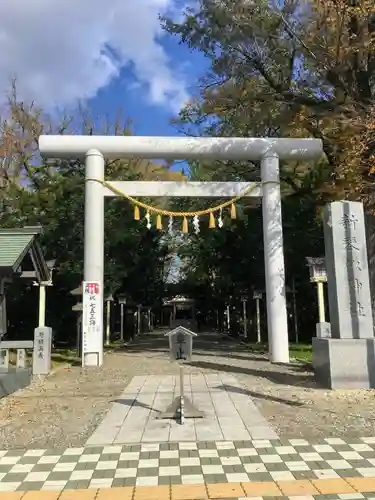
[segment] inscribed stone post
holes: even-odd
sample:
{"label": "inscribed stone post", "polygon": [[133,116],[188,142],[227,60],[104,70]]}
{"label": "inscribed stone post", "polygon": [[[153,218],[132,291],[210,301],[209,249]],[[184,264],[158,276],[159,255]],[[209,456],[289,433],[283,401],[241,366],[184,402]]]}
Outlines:
{"label": "inscribed stone post", "polygon": [[359,339],[371,338],[374,336],[367,254],[363,206],[361,202],[338,201],[327,205],[324,210],[324,228],[326,263],[328,283],[328,293],[332,338]]}
{"label": "inscribed stone post", "polygon": [[17,349],[17,354],[16,365],[17,369],[22,369],[26,368],[26,350],[24,349]]}
{"label": "inscribed stone post", "polygon": [[33,362],[33,375],[44,375],[49,373],[51,369],[51,358],[52,336],[52,328],[48,327],[39,327],[34,330],[34,339]]}
{"label": "inscribed stone post", "polygon": [[2,349],[0,345],[0,371],[8,371],[9,367],[9,350],[7,349]]}

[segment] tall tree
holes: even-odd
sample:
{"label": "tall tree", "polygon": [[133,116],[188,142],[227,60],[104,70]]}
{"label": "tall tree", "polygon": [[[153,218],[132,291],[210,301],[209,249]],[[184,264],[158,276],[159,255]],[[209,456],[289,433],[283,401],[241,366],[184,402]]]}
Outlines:
{"label": "tall tree", "polygon": [[[374,99],[375,95],[375,12],[372,0],[286,0],[282,1],[255,0],[248,2],[237,0],[200,0],[194,7],[188,8],[182,21],[163,19],[164,28],[192,49],[203,53],[211,66],[201,80],[199,92],[183,110],[175,124],[183,132],[189,135],[296,137],[307,136],[323,139],[325,157],[319,162],[308,164],[304,162],[281,162],[281,186],[284,197],[284,235],[287,269],[301,278],[307,272],[304,263],[305,256],[324,252],[319,216],[321,208],[326,202],[344,198],[364,201],[368,215],[374,210],[373,188],[375,131]],[[192,166],[207,178],[219,180],[259,180],[259,164],[251,162],[222,162],[198,163]],[[370,261],[375,259],[375,242],[373,229],[370,235]],[[372,266],[373,283],[375,274]]]}
{"label": "tall tree", "polygon": [[200,0],[197,7],[189,8],[182,22],[165,19],[164,26],[168,32],[176,35],[193,49],[202,51],[211,63],[211,67],[203,79],[200,95],[184,109],[180,117],[183,124],[195,125],[188,133],[198,129],[199,133],[248,136],[309,135],[323,139],[326,156],[327,174],[323,180],[330,196],[361,197],[367,200],[372,162],[375,84],[375,14],[372,0],[286,0],[282,2],[262,0],[247,2],[240,0]]}
{"label": "tall tree", "polygon": [[[55,328],[61,337],[74,334],[75,313],[70,311],[75,299],[69,295],[69,291],[77,287],[82,280],[83,262],[84,202],[84,164],[78,160],[41,161],[38,151],[38,136],[43,133],[70,133],[77,130],[90,134],[98,133],[131,134],[128,122],[95,127],[94,122],[79,110],[70,117],[53,121],[34,105],[20,102],[13,87],[2,121],[3,168],[1,172],[3,206],[0,215],[0,227],[18,227],[26,225],[43,225],[42,245],[47,257],[56,259],[56,268],[54,274],[54,286],[48,293],[49,324]],[[105,204],[105,293],[123,290],[134,302],[152,305],[163,294],[165,274],[160,270],[167,266],[169,255],[168,245],[155,228],[148,230],[143,221],[134,221],[133,208],[129,202],[120,198],[111,198]],[[134,180],[185,179],[177,172],[171,172],[167,163],[156,164],[138,159],[127,161],[111,161],[106,163],[106,173],[112,180]],[[13,321],[13,329],[30,333],[35,325],[37,308],[35,288],[15,282],[10,290],[10,316]],[[16,312],[20,310],[24,311],[21,318]]]}

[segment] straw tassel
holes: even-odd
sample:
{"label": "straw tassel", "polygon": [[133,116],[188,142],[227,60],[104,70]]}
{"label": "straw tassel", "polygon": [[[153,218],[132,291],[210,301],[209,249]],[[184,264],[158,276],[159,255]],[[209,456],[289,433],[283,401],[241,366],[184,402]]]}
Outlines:
{"label": "straw tassel", "polygon": [[158,230],[162,230],[163,226],[162,228],[162,219],[160,214],[158,214],[156,220],[156,229]]}
{"label": "straw tassel", "polygon": [[136,220],[140,220],[140,211],[138,206],[136,205],[134,205],[134,219]]}
{"label": "straw tassel", "polygon": [[182,231],[184,233],[188,233],[188,222],[186,217],[183,218]]}
{"label": "straw tassel", "polygon": [[237,218],[236,207],[236,206],[233,202],[231,205],[231,219],[235,219]]}
{"label": "straw tassel", "polygon": [[211,211],[210,213],[209,222],[209,228],[212,229],[210,228],[215,228],[216,226],[215,217],[214,219],[214,215]]}

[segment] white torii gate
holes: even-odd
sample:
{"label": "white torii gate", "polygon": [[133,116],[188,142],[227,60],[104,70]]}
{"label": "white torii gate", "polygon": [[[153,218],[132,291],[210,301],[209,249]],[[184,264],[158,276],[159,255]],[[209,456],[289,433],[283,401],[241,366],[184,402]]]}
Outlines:
{"label": "white torii gate", "polygon": [[[105,159],[138,158],[150,159],[253,160],[261,160],[261,185],[250,192],[247,196],[263,197],[262,209],[263,221],[267,314],[270,353],[272,362],[289,363],[287,313],[285,291],[285,278],[279,169],[279,159],[290,160],[312,160],[320,157],[323,151],[322,141],[317,139],[224,138],[147,137],[42,135],[39,139],[39,151],[44,158],[85,158],[85,194],[84,267],[84,281],[98,281],[102,292],[104,280],[104,196],[115,196],[113,192],[95,180],[104,181]],[[108,183],[131,196],[162,197],[234,197],[244,192],[252,183],[222,182],[118,182]],[[83,360],[83,366],[101,366],[103,362],[103,301],[99,300],[100,308],[98,315],[100,321],[97,338],[88,339],[88,347]]]}

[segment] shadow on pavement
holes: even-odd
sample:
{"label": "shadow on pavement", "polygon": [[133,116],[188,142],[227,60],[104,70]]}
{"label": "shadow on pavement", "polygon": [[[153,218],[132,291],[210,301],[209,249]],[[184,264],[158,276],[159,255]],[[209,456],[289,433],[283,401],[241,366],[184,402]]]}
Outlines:
{"label": "shadow on pavement", "polygon": [[158,413],[161,413],[161,411],[154,408],[135,399],[125,399],[119,398],[121,399],[115,399],[110,402],[115,403],[122,404],[126,406],[136,407],[140,407],[145,408]]}
{"label": "shadow on pavement", "polygon": [[[209,351],[215,353],[221,353],[224,355],[231,355],[231,352],[254,355],[267,356],[265,350],[253,350],[246,344],[239,343],[237,339],[224,335],[216,333],[199,334],[194,340],[194,351]],[[169,351],[168,340],[161,331],[144,334],[136,338],[126,345],[117,347],[112,350],[115,352],[122,352],[137,353],[146,351],[159,352]]]}
{"label": "shadow on pavement", "polygon": [[219,389],[222,389],[228,392],[243,394],[253,398],[261,399],[288,405],[298,407],[304,406],[304,403],[299,402],[264,394],[249,390],[245,388],[239,387],[223,384],[222,386],[218,386]]}
{"label": "shadow on pavement", "polygon": [[227,372],[228,373],[236,373],[265,378],[271,382],[280,385],[299,386],[309,388],[315,388],[317,387],[311,375],[303,375],[295,373],[266,370],[259,370],[247,367],[229,365],[203,361],[189,361],[188,365],[198,368]]}
{"label": "shadow on pavement", "polygon": [[[288,365],[282,365],[270,364],[268,356],[263,351],[251,350],[249,345],[241,343],[236,339],[216,333],[201,334],[194,340],[193,351],[194,360],[187,363],[191,367],[234,373],[242,374],[264,378],[275,384],[311,388],[317,388],[312,375],[311,365],[307,363],[293,362]],[[156,331],[136,338],[132,343],[114,351],[133,353],[152,353],[169,354],[168,341],[163,331]],[[222,360],[200,360],[199,357],[224,358],[250,362],[248,366],[235,365],[219,362]],[[263,362],[268,369],[259,369],[252,366],[252,362]]]}
{"label": "shadow on pavement", "polygon": [[249,355],[243,355],[243,356],[230,353],[219,352],[211,353],[204,352],[201,350],[194,350],[193,353],[194,356],[217,357],[226,357],[230,359],[234,359],[246,361],[265,362],[269,361],[268,357],[265,355],[260,354],[256,355],[250,352]]}

